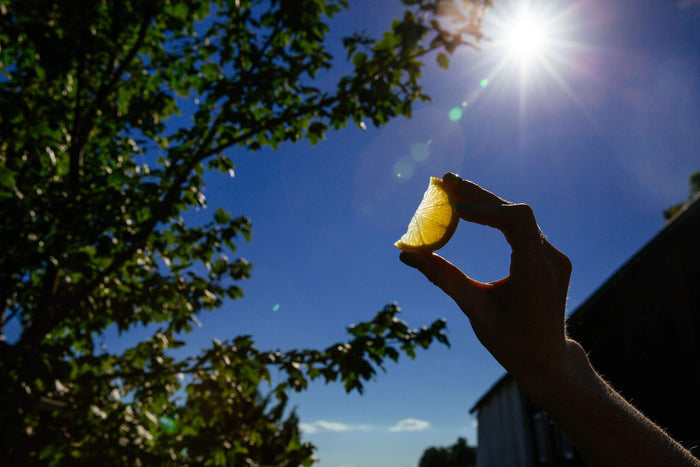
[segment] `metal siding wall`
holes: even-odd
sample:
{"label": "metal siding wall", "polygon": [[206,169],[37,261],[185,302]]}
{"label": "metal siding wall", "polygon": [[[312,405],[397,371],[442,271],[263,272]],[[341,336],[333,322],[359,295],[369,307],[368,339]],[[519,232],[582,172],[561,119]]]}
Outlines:
{"label": "metal siding wall", "polygon": [[532,436],[530,427],[527,423],[529,419],[519,390],[515,382],[510,381],[505,384],[487,401],[479,408],[478,419],[477,467],[529,467],[533,466]]}

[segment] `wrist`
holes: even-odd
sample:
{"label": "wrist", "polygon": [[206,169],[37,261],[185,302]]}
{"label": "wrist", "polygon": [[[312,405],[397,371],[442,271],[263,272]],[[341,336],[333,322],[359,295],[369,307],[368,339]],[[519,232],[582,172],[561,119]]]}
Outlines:
{"label": "wrist", "polygon": [[583,385],[588,386],[596,374],[590,363],[583,347],[576,341],[566,338],[559,351],[551,355],[536,365],[525,366],[515,369],[511,372],[525,392],[537,403],[547,410],[552,400],[561,400],[561,395],[567,392],[572,385],[577,386]]}

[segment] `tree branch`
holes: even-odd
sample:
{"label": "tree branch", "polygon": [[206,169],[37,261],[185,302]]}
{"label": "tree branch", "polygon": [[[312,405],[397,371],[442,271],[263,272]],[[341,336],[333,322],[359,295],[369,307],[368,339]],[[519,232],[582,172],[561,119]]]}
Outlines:
{"label": "tree branch", "polygon": [[[131,63],[136,56],[145,39],[147,31],[153,16],[144,14],[139,29],[137,38],[125,57],[114,70],[107,80],[103,81],[92,104],[83,117],[79,115],[80,94],[78,89],[76,104],[76,114],[74,120],[74,132],[69,151],[70,157],[69,183],[74,193],[78,193],[78,189],[82,164],[88,141],[88,136],[94,126],[96,116],[107,98],[112,92],[122,73]],[[46,332],[54,327],[60,319],[55,318],[57,308],[48,300],[56,293],[54,288],[51,293],[47,294],[48,287],[44,287],[45,291],[37,302],[36,315],[45,315],[38,322],[34,320],[25,330],[20,340],[25,342],[25,337],[31,343],[36,344]],[[49,276],[47,267],[46,284],[54,283],[58,273],[58,268]],[[79,67],[85,62],[81,61]],[[95,285],[89,290],[94,289]]]}
{"label": "tree branch", "polygon": [[5,325],[11,321],[20,311],[20,309],[19,308],[15,308],[9,313],[6,312],[9,310],[5,309],[3,311],[3,316],[1,320],[0,321],[0,335],[4,335],[4,329]]}
{"label": "tree branch", "polygon": [[[268,119],[263,125],[257,126],[216,146],[212,147],[221,125],[225,124],[226,110],[234,105],[231,99],[226,102],[207,132],[196,153],[174,170],[179,169],[162,200],[152,210],[153,214],[130,240],[128,246],[114,256],[110,264],[94,276],[93,280],[89,281],[59,304],[48,307],[52,311],[38,323],[34,322],[28,330],[29,341],[35,343],[47,332],[59,323],[63,314],[56,311],[77,307],[81,301],[85,300],[103,280],[113,274],[129,260],[138,250],[142,248],[159,223],[165,220],[172,207],[180,198],[183,184],[187,181],[193,169],[205,159],[243,142],[262,132],[307,115],[322,113],[324,109],[336,103],[342,98],[338,94],[331,97],[326,97],[313,104],[302,106],[291,112],[286,110],[276,117]],[[101,85],[96,99],[86,115],[94,115],[101,106],[119,79],[122,72],[135,57],[145,38],[147,27],[151,20],[151,16],[145,16],[139,30],[139,35],[125,58],[115,70],[110,79]],[[429,53],[439,48],[438,44],[411,55],[399,55],[397,65]],[[261,60],[272,43],[276,29],[274,29],[259,51]],[[82,152],[86,143],[86,131],[90,131],[91,125],[81,125],[79,132],[82,139]],[[244,80],[250,80],[250,73],[245,73]]]}
{"label": "tree branch", "polygon": [[[73,127],[70,133],[77,139],[79,129],[81,125],[81,115],[82,109],[81,96],[83,88],[84,57],[80,57],[76,77],[76,86],[75,105],[73,123]],[[76,190],[79,184],[80,174],[79,172],[82,165],[82,148],[85,145],[74,144],[75,138],[70,146],[69,153],[70,160],[69,167],[69,182],[71,189]]]}
{"label": "tree branch", "polygon": [[[71,186],[77,187],[80,177],[80,171],[88,141],[88,137],[94,126],[97,114],[104,104],[107,98],[113,91],[123,72],[132,62],[145,40],[147,30],[153,17],[152,15],[144,14],[139,29],[137,37],[129,51],[107,79],[103,81],[97,91],[96,96],[92,104],[86,111],[84,117],[78,114],[79,109],[76,110],[73,138],[70,150],[70,176]],[[79,66],[83,64],[82,60]]]}

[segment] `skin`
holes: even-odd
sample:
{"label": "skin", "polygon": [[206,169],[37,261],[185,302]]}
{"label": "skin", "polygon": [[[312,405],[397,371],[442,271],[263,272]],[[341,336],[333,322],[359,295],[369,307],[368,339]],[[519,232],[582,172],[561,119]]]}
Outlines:
{"label": "skin", "polygon": [[502,280],[491,283],[483,283],[473,280],[452,264],[434,253],[402,252],[400,258],[404,263],[417,269],[452,298],[468,318],[478,339],[519,383],[522,389],[564,429],[590,465],[613,466],[700,466],[700,462],[613,390],[592,367],[582,347],[565,334],[565,306],[572,265],[568,257],[551,245],[540,231],[531,208],[524,204],[511,203],[453,174],[443,176],[444,185],[458,200],[457,212],[462,219],[501,230],[512,249],[510,274]]}

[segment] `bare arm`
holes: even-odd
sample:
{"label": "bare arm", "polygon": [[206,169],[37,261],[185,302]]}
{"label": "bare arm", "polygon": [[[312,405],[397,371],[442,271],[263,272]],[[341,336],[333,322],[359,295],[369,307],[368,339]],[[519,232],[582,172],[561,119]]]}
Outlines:
{"label": "bare arm", "polygon": [[588,464],[592,466],[700,466],[700,462],[656,425],[630,404],[609,386],[593,369],[582,347],[569,339],[562,367],[538,376],[531,375],[519,378],[524,390],[557,421],[583,454]]}
{"label": "bare arm", "polygon": [[565,306],[572,262],[545,239],[538,227],[531,209],[527,205],[510,203],[474,184],[447,173],[443,180],[460,202],[458,211],[462,219],[500,229],[512,248],[510,275],[506,279],[487,284],[475,281],[439,255],[402,251],[400,259],[405,263],[420,270],[428,279],[453,298],[469,319],[478,339],[518,381],[525,392],[550,415],[569,436],[590,465],[621,466],[700,466],[700,462],[613,390],[593,369],[582,347],[565,335]]}

